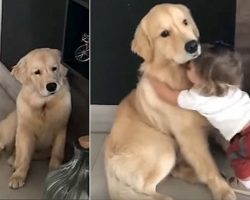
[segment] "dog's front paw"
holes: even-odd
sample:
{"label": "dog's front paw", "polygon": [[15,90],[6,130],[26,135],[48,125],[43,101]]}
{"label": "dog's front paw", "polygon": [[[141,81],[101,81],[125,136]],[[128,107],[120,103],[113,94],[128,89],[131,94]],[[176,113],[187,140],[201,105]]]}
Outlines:
{"label": "dog's front paw", "polygon": [[233,190],[228,184],[224,182],[224,184],[222,181],[222,184],[214,190],[216,190],[216,193],[214,195],[216,200],[236,200],[237,198],[235,192]]}
{"label": "dog's front paw", "polygon": [[23,186],[25,182],[25,178],[21,176],[16,175],[12,175],[9,182],[9,187],[13,189],[17,189]]}
{"label": "dog's front paw", "polygon": [[235,193],[231,188],[227,190],[224,190],[224,192],[222,192],[220,197],[216,199],[221,200],[236,200],[237,198]]}
{"label": "dog's front paw", "polygon": [[225,179],[218,175],[219,176],[210,176],[214,178],[210,178],[208,184],[208,185],[212,192],[215,200],[235,200],[237,199],[236,195],[234,191],[230,186],[225,180]]}
{"label": "dog's front paw", "polygon": [[55,157],[51,157],[49,164],[49,170],[54,170],[58,168],[60,167],[58,166],[60,166],[62,161],[59,159]]}
{"label": "dog's front paw", "polygon": [[232,191],[229,191],[226,193],[225,194],[223,197],[223,200],[236,200],[237,198],[235,192],[231,190]]}

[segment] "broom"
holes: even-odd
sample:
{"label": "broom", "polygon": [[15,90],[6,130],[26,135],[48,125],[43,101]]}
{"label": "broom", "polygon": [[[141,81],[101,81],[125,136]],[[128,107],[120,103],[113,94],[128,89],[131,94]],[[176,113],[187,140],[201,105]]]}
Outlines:
{"label": "broom", "polygon": [[67,163],[62,165],[57,169],[50,172],[49,173],[46,179],[46,187],[45,198],[53,200],[59,199],[61,200],[65,199],[80,200],[89,200],[89,136],[81,136],[79,140],[80,147],[75,147],[78,145],[74,145],[74,155],[72,159]]}

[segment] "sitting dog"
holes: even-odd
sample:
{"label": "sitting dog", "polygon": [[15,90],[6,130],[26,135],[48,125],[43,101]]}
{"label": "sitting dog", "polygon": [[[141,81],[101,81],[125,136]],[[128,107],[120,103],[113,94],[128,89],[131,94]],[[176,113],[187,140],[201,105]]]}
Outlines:
{"label": "sitting dog", "polygon": [[196,112],[182,109],[163,102],[157,95],[151,86],[146,76],[149,75],[160,81],[166,83],[172,88],[178,90],[188,89],[191,85],[186,74],[185,63],[195,58],[200,55],[201,49],[199,41],[199,32],[193,19],[189,11],[185,6],[177,4],[160,4],[152,8],[140,22],[135,32],[134,38],[132,42],[132,51],[144,59],[140,67],[141,77],[137,86],[129,95],[124,98],[118,107],[117,112],[111,132],[107,139],[105,149],[105,162],[106,174],[110,198],[113,200],[164,200],[172,200],[171,196],[163,195],[156,191],[157,185],[167,176],[171,173],[176,177],[191,181],[196,180],[208,186],[216,200],[236,200],[235,194],[226,181],[222,178],[216,165],[208,149],[207,134],[204,128],[210,126],[206,120]]}
{"label": "sitting dog", "polygon": [[24,185],[30,165],[31,159],[44,159],[50,157],[49,168],[54,169],[58,167],[62,162],[64,157],[64,150],[67,126],[69,117],[71,112],[71,97],[68,82],[66,76],[67,70],[60,62],[60,52],[55,49],[44,48],[31,51],[18,62],[13,68],[11,74],[23,85],[19,93],[16,102],[16,110],[9,114],[0,124],[0,150],[14,147],[14,152],[10,159],[13,165],[14,171],[10,179],[9,186],[14,189],[20,188]]}

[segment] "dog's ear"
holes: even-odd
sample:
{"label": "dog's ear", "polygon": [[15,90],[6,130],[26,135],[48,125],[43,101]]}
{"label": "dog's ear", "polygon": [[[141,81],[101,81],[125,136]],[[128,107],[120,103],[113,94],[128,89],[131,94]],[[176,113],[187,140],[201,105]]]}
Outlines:
{"label": "dog's ear", "polygon": [[151,42],[146,30],[146,21],[145,16],[141,21],[137,28],[135,33],[134,35],[134,39],[132,40],[131,49],[132,51],[141,57],[146,61],[151,61],[153,52]]}
{"label": "dog's ear", "polygon": [[199,31],[197,27],[195,22],[194,21],[191,13],[189,9],[185,6],[181,4],[178,4],[180,5],[176,5],[185,13],[185,15],[187,18],[188,23],[190,24],[194,33],[197,38],[201,37],[200,36]]}
{"label": "dog's ear", "polygon": [[191,23],[192,29],[196,37],[199,38],[200,36],[200,34],[196,24],[193,19],[191,15],[191,12],[189,17],[189,21],[190,25]]}
{"label": "dog's ear", "polygon": [[62,77],[65,77],[67,75],[68,69],[64,66],[61,64],[61,51],[60,51],[57,49],[52,49],[53,52],[57,58],[57,59],[60,64],[59,72]]}
{"label": "dog's ear", "polygon": [[58,60],[61,61],[61,51],[57,49],[51,49],[51,50],[55,55]]}
{"label": "dog's ear", "polygon": [[60,66],[59,71],[61,76],[64,77],[67,75],[68,71],[68,70],[64,65],[60,64]]}
{"label": "dog's ear", "polygon": [[22,84],[27,80],[27,76],[26,63],[25,57],[24,57],[20,59],[16,65],[12,67],[11,74],[12,75]]}

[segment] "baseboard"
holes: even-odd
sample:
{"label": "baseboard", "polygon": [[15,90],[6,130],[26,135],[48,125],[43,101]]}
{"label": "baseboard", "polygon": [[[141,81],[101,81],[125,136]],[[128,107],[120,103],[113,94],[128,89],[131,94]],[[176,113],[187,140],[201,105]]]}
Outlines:
{"label": "baseboard", "polygon": [[101,132],[105,133],[110,132],[114,119],[117,107],[117,105],[90,105],[90,113],[91,128],[91,132]]}

